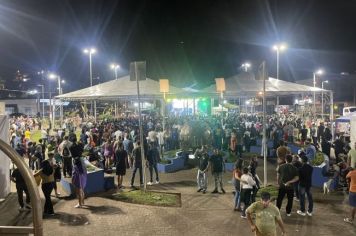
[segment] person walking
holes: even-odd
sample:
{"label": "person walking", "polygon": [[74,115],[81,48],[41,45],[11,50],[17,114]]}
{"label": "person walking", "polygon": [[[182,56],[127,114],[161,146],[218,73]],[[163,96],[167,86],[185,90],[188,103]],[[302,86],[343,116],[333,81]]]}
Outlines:
{"label": "person walking", "polygon": [[159,177],[158,173],[157,164],[159,162],[160,158],[159,152],[155,144],[151,142],[149,145],[149,149],[147,153],[147,158],[148,166],[150,174],[150,181],[146,184],[149,185],[153,185],[153,169],[155,172],[156,176],[156,180],[155,184],[159,184]]}
{"label": "person walking", "polygon": [[243,174],[242,174],[240,182],[241,182],[241,200],[244,204],[244,206],[242,212],[241,218],[246,218],[246,210],[249,206],[251,203],[251,197],[253,189],[253,185],[254,187],[256,184],[256,183],[249,171],[247,167],[244,167],[243,170]]}
{"label": "person walking", "polygon": [[309,205],[308,206],[308,210],[307,212],[308,216],[312,216],[313,210],[313,199],[311,191],[312,178],[313,168],[312,166],[308,164],[308,157],[304,155],[302,156],[301,157],[302,161],[302,165],[299,169],[299,194],[300,206],[300,210],[297,211],[297,214],[304,216],[306,215],[305,210],[305,193],[307,196]]}
{"label": "person walking", "polygon": [[350,183],[349,192],[349,204],[351,207],[351,217],[349,218],[344,218],[344,221],[348,223],[352,224],[355,218],[356,212],[356,169],[351,168],[351,171],[347,174],[346,179],[348,179]]}
{"label": "person walking", "polygon": [[212,169],[212,174],[214,178],[215,183],[215,187],[212,193],[219,193],[218,189],[218,185],[220,185],[220,187],[221,191],[224,195],[226,192],[223,187],[222,173],[225,172],[225,167],[224,162],[222,156],[217,148],[214,148],[213,153],[213,154],[211,157],[210,161]]}
{"label": "person walking", "polygon": [[122,183],[123,181],[123,177],[126,173],[126,163],[128,156],[127,152],[124,149],[124,144],[119,142],[118,147],[115,152],[115,153],[116,173],[118,182],[118,189],[122,189],[123,187]]}
{"label": "person walking", "polygon": [[134,168],[132,173],[131,182],[131,188],[134,188],[134,183],[135,177],[137,170],[139,170],[140,180],[140,185],[143,185],[143,178],[141,156],[141,145],[139,141],[138,141],[136,146],[133,150],[132,154],[133,160],[133,166]]}
{"label": "person walking", "polygon": [[62,158],[63,162],[63,175],[65,179],[67,177],[67,173],[68,174],[70,178],[72,174],[72,155],[70,151],[71,145],[72,147],[72,141],[71,143],[68,139],[68,136],[65,136],[63,141],[60,144],[58,148],[58,151]]}
{"label": "person walking", "polygon": [[[277,207],[271,204],[271,199],[270,193],[266,192],[261,192],[261,200],[252,204],[252,205],[247,208],[246,212],[248,221],[251,227],[251,231],[255,233],[256,236],[277,236],[276,227],[276,221],[282,231],[282,235],[285,235],[286,233],[282,219],[279,211]],[[255,217],[255,221],[253,221],[252,215],[256,216]]]}
{"label": "person walking", "polygon": [[288,217],[289,215],[290,217],[293,204],[294,191],[293,184],[299,180],[298,171],[298,169],[294,166],[291,164],[293,158],[289,153],[286,157],[286,163],[279,166],[277,176],[277,181],[279,185],[279,188],[277,200],[277,205],[278,209],[280,209],[282,204],[282,202],[286,194],[287,194],[288,202],[286,208],[286,212]]}
{"label": "person walking", "polygon": [[[31,209],[30,202],[30,197],[25,181],[22,176],[18,168],[16,168],[12,171],[11,178],[11,179],[16,185],[17,194],[18,198],[18,202],[20,206],[19,210],[20,212]],[[26,204],[24,204],[23,195],[24,191],[26,195]]]}
{"label": "person walking", "polygon": [[34,174],[35,177],[40,176],[42,182],[41,187],[45,198],[44,213],[43,211],[44,217],[49,216],[54,216],[55,214],[54,215],[53,205],[51,199],[51,192],[53,191],[54,185],[54,170],[49,161],[48,160],[44,160],[43,162],[42,160],[42,167],[39,171]]}
{"label": "person walking", "polygon": [[72,180],[72,184],[75,186],[76,190],[76,195],[78,199],[78,204],[74,206],[76,207],[74,208],[81,208],[84,206],[84,202],[85,196],[84,190],[86,186],[87,180],[87,171],[86,166],[82,157],[75,156],[73,160],[74,165],[73,167]]}
{"label": "person walking", "polygon": [[204,194],[206,193],[207,189],[208,182],[207,171],[209,167],[209,158],[208,154],[206,150],[206,146],[202,146],[202,148],[201,149],[197,149],[194,155],[198,160],[198,164],[197,183],[198,188],[197,192],[201,192]]}

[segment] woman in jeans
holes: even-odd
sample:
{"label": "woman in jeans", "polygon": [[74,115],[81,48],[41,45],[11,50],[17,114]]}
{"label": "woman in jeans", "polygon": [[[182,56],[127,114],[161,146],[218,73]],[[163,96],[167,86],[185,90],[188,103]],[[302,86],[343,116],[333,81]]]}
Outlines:
{"label": "woman in jeans", "polygon": [[241,211],[241,204],[240,197],[241,189],[240,182],[242,174],[241,170],[242,166],[242,160],[240,159],[235,163],[235,167],[233,171],[233,175],[232,180],[235,190],[234,205],[234,211]]}
{"label": "woman in jeans", "polygon": [[241,218],[246,218],[246,214],[245,212],[251,202],[251,196],[253,188],[256,184],[255,180],[253,178],[249,172],[247,167],[244,167],[243,170],[243,174],[240,181],[241,183],[241,201],[243,201],[244,205],[242,213]]}
{"label": "woman in jeans", "polygon": [[44,160],[43,162],[42,160],[42,167],[39,171],[35,173],[35,176],[40,176],[42,181],[42,183],[41,187],[45,197],[44,213],[44,216],[49,216],[47,215],[53,216],[54,214],[53,206],[51,200],[51,192],[53,191],[54,185],[54,172],[53,168],[48,160]]}

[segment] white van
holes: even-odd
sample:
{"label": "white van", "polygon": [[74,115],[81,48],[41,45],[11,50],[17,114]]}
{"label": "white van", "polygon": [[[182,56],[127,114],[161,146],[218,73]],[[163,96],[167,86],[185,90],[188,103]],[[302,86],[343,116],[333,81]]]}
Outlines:
{"label": "white van", "polygon": [[351,106],[353,107],[344,107],[343,110],[343,116],[348,116],[352,114],[350,113],[355,113],[356,115],[356,106]]}

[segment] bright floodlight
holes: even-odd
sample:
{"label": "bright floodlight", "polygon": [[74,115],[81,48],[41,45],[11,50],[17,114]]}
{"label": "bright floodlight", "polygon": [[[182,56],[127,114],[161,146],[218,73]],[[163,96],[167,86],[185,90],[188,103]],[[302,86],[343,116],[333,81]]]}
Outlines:
{"label": "bright floodlight", "polygon": [[50,79],[54,79],[58,77],[56,74],[51,73],[50,75],[49,73],[49,77]]}
{"label": "bright floodlight", "polygon": [[110,66],[111,69],[116,69],[120,68],[120,65],[112,63]]}
{"label": "bright floodlight", "polygon": [[86,54],[92,54],[96,53],[96,49],[94,48],[89,48],[91,49],[86,48],[82,51]]}
{"label": "bright floodlight", "polygon": [[327,80],[322,82],[327,83],[330,81]]}
{"label": "bright floodlight", "polygon": [[318,75],[322,75],[324,73],[322,69],[320,69],[316,71],[317,76]]}
{"label": "bright floodlight", "polygon": [[64,84],[67,82],[64,80],[62,80],[61,83]]}
{"label": "bright floodlight", "polygon": [[284,43],[281,43],[273,45],[273,50],[278,51],[282,51],[287,49],[287,45]]}

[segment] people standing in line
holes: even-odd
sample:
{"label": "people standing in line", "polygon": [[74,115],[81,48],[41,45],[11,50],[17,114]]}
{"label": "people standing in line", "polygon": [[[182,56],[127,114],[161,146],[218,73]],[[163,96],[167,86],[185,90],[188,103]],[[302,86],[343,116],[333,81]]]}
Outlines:
{"label": "people standing in line", "polygon": [[291,164],[293,158],[291,155],[287,155],[286,158],[286,163],[279,166],[277,173],[277,180],[279,187],[278,195],[277,200],[277,205],[278,209],[281,209],[283,199],[287,193],[287,198],[288,200],[286,208],[286,213],[288,217],[289,215],[290,217],[293,204],[294,191],[293,184],[299,180],[298,171],[298,169],[294,166]]}
{"label": "people standing in line", "polygon": [[[302,161],[302,165],[299,169],[299,194],[300,206],[300,210],[297,211],[297,214],[304,216],[305,216],[307,212],[308,216],[312,216],[313,210],[313,199],[311,191],[313,167],[312,166],[308,164],[308,157],[304,155],[305,156],[301,156]],[[307,195],[308,201],[308,209],[306,213],[305,212],[305,194]]]}
{"label": "people standing in line", "polygon": [[198,160],[198,164],[197,181],[197,185],[198,189],[197,192],[201,192],[204,194],[205,194],[207,190],[208,180],[207,172],[209,167],[209,157],[206,148],[207,147],[203,145],[201,149],[197,149],[194,154],[195,158],[199,159]]}
{"label": "people standing in line", "polygon": [[241,188],[241,200],[244,204],[244,206],[242,212],[241,218],[246,218],[246,210],[249,206],[251,203],[251,198],[253,187],[254,185],[255,187],[256,183],[252,176],[247,167],[244,167],[243,169],[243,173],[240,180]]}
{"label": "people standing in line", "polygon": [[132,154],[133,160],[133,168],[134,168],[132,173],[131,184],[131,188],[134,188],[134,184],[135,176],[138,169],[139,171],[140,181],[140,185],[143,185],[143,175],[141,153],[141,145],[139,141],[138,141],[136,146],[133,150]]}
{"label": "people standing in line", "polygon": [[67,177],[67,173],[68,174],[70,178],[72,174],[72,155],[70,151],[71,145],[72,147],[72,141],[71,143],[68,139],[68,136],[65,136],[63,141],[62,141],[58,147],[58,151],[62,158],[63,162],[63,175],[65,179]]}
{"label": "people standing in line", "polygon": [[241,187],[242,165],[242,161],[240,158],[235,164],[234,170],[233,171],[232,182],[235,190],[234,201],[234,211],[241,211],[241,198],[240,200],[241,192]]}
{"label": "people standing in line", "polygon": [[350,217],[344,218],[344,221],[348,223],[352,224],[355,218],[356,212],[356,169],[352,168],[351,168],[350,172],[347,174],[346,178],[349,182],[349,204],[351,208],[351,210]]}
{"label": "people standing in line", "polygon": [[74,208],[81,208],[83,207],[85,203],[84,204],[85,195],[84,190],[86,186],[87,180],[87,171],[86,166],[82,157],[77,157],[77,156],[73,158],[73,164],[74,162],[72,177],[72,183],[76,189],[76,195],[78,199],[78,204],[74,206],[76,207]]}
{"label": "people standing in line", "polygon": [[123,184],[122,186],[123,180],[124,175],[125,177],[126,171],[126,167],[127,169],[126,163],[128,156],[128,155],[125,149],[124,148],[124,143],[120,143],[119,142],[118,147],[115,152],[115,153],[116,173],[118,182],[118,189],[123,189]]}
{"label": "people standing in line", "polygon": [[150,181],[146,184],[149,185],[153,185],[153,169],[155,172],[156,176],[156,180],[155,184],[159,184],[159,177],[158,173],[157,164],[159,162],[160,158],[159,152],[155,144],[151,142],[149,145],[149,149],[147,153],[147,157],[148,167],[150,174]]}
{"label": "people standing in line", "polygon": [[222,176],[223,172],[225,172],[225,167],[224,163],[223,158],[220,152],[217,148],[214,148],[213,153],[213,154],[210,159],[210,161],[212,169],[212,174],[214,178],[215,186],[214,191],[213,189],[212,193],[219,193],[218,188],[219,184],[222,193],[225,194],[226,192],[223,187],[223,183]]}
{"label": "people standing in line", "polygon": [[[25,181],[22,176],[18,168],[16,168],[12,171],[11,178],[11,179],[16,185],[17,194],[18,198],[18,202],[20,206],[19,210],[20,212],[31,209],[30,202],[30,197]],[[23,195],[24,191],[26,195],[26,203],[25,205],[23,199]]]}
{"label": "people standing in line", "polygon": [[[251,231],[255,233],[256,236],[264,236],[262,235],[271,236],[277,236],[276,227],[276,221],[282,231],[282,234],[285,235],[286,231],[279,211],[277,207],[271,204],[270,193],[266,192],[261,192],[261,201],[256,202],[247,208],[246,212],[248,221],[251,227]],[[252,215],[256,216],[255,217],[255,221],[253,221]]]}
{"label": "people standing in line", "polygon": [[41,187],[45,198],[44,213],[43,211],[44,217],[49,216],[53,216],[54,214],[53,205],[51,199],[51,192],[53,191],[54,185],[54,172],[53,168],[48,160],[44,160],[43,162],[42,160],[42,167],[39,171],[34,174],[34,176],[40,176],[42,182]]}

